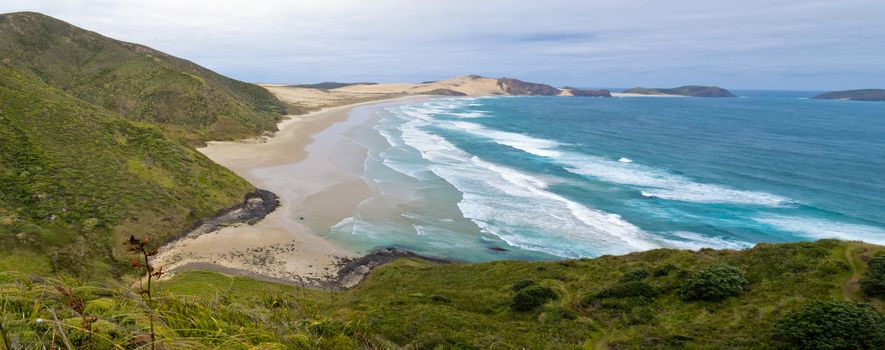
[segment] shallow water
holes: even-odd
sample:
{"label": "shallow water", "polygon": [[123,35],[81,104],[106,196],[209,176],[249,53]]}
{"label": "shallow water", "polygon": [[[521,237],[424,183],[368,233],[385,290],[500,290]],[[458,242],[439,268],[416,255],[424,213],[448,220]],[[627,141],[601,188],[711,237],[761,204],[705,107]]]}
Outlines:
{"label": "shallow water", "polygon": [[323,235],[359,252],[379,246],[397,246],[434,256],[471,261],[597,256],[663,247],[688,248],[744,248],[758,242],[783,242],[831,237],[885,243],[885,103],[810,100],[796,93],[745,92],[746,98],[590,98],[544,97],[444,98],[416,104],[388,106],[368,127],[354,128],[344,135],[368,150],[361,176],[377,193],[357,206],[354,216],[336,224]]}

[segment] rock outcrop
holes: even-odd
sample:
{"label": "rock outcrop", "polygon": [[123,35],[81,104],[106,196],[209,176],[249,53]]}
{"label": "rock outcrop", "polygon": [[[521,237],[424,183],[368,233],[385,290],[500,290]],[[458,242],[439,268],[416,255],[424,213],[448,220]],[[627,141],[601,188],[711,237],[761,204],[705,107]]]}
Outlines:
{"label": "rock outcrop", "polygon": [[497,84],[507,95],[531,95],[554,96],[559,94],[560,90],[549,85],[545,84],[527,82],[511,78],[501,78],[497,80]]}

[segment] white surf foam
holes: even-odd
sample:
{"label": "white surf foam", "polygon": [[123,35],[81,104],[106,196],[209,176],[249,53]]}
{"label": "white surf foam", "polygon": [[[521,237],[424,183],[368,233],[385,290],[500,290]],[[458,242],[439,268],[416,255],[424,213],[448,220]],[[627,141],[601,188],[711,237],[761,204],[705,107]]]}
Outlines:
{"label": "white surf foam", "polygon": [[752,247],[754,244],[750,242],[736,240],[715,236],[707,236],[693,232],[685,231],[672,232],[672,235],[682,239],[663,239],[672,247],[683,249],[698,250],[704,248],[727,249],[744,249]]}
{"label": "white surf foam", "polygon": [[480,118],[488,117],[489,116],[484,113],[486,112],[478,111],[474,111],[470,112],[456,113],[452,113],[450,114],[459,118],[467,119]]}
{"label": "white surf foam", "polygon": [[475,123],[456,121],[449,122],[441,122],[440,126],[452,129],[458,129],[469,133],[488,138],[499,144],[509,146],[537,156],[553,158],[559,157],[563,154],[556,149],[562,144],[555,141],[540,139],[516,133],[494,130]]}
{"label": "white surf foam", "polygon": [[330,230],[341,230],[345,228],[353,225],[353,217],[347,217],[330,227]]}
{"label": "white surf foam", "polygon": [[[658,246],[649,235],[617,215],[592,209],[546,190],[547,182],[538,177],[482,160],[465,152],[441,137],[423,129],[433,121],[427,118],[416,118],[401,125],[403,141],[408,145],[420,151],[422,157],[431,162],[431,171],[451,184],[463,194],[459,207],[466,218],[470,219],[486,232],[499,237],[510,245],[565,257],[590,256],[609,253],[621,253],[654,248]],[[531,148],[523,144],[518,145]]]}
{"label": "white surf foam", "polygon": [[833,238],[847,240],[856,240],[883,245],[885,245],[885,229],[878,227],[866,225],[845,223],[823,219],[791,216],[779,215],[769,215],[756,218],[754,220],[760,223],[770,225],[780,230],[797,233],[815,239],[820,239]]}
{"label": "white surf foam", "polygon": [[558,164],[562,165],[569,171],[577,174],[596,178],[603,181],[639,187],[643,196],[679,201],[703,203],[724,203],[769,206],[783,205],[791,202],[788,198],[764,192],[739,190],[720,185],[695,182],[686,177],[634,163],[629,158],[622,158],[616,161],[575,152],[561,150],[562,144],[555,141],[531,137],[526,135],[490,129],[475,123],[459,121],[441,121],[436,123],[443,127],[460,130],[481,137],[490,139],[497,143],[513,147],[534,155],[549,158]]}

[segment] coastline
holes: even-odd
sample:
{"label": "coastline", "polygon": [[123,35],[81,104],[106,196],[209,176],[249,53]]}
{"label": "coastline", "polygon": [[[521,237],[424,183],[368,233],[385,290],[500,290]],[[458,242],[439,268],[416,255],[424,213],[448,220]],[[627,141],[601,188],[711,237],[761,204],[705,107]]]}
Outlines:
{"label": "coastline", "polygon": [[629,97],[645,97],[668,98],[683,98],[688,96],[669,94],[649,94],[627,93],[622,93],[612,92],[611,95],[616,98]]}
{"label": "coastline", "polygon": [[273,135],[238,141],[211,141],[197,150],[217,163],[235,172],[258,188],[271,192],[279,197],[279,207],[261,219],[247,222],[225,221],[208,228],[200,226],[163,246],[154,260],[155,266],[162,266],[170,277],[177,272],[195,268],[248,276],[258,279],[323,288],[353,287],[372,267],[379,265],[371,256],[376,256],[383,262],[391,260],[389,255],[372,253],[361,256],[322,237],[310,227],[327,227],[351,215],[358,203],[372,194],[371,190],[361,178],[352,174],[366,156],[366,150],[341,138],[341,133],[371,120],[365,115],[351,122],[353,110],[359,107],[427,100],[427,96],[391,96],[391,98],[332,107],[302,115],[291,116],[278,124],[279,131]]}

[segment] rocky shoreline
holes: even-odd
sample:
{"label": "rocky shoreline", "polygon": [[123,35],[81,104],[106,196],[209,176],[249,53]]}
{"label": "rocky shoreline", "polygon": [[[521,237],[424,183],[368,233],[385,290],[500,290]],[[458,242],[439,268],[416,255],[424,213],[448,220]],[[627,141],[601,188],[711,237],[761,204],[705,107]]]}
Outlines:
{"label": "rocky shoreline", "polygon": [[337,274],[334,280],[330,281],[335,287],[345,289],[351,288],[355,286],[369,273],[376,268],[400,258],[407,258],[418,259],[440,263],[452,263],[456,261],[425,256],[403,249],[391,247],[385,248],[378,248],[361,257],[349,259],[350,258],[344,258],[339,261]]}
{"label": "rocky shoreline", "polygon": [[215,231],[223,227],[243,223],[253,225],[275,210],[280,206],[279,197],[275,194],[269,191],[260,189],[245,194],[243,202],[222,210],[208,218],[200,220],[183,229],[180,234],[167,239],[162,245],[168,244],[183,238],[190,237],[192,238],[203,234]]}
{"label": "rocky shoreline", "polygon": [[[363,256],[354,258],[348,257],[332,256],[335,260],[334,269],[327,267],[327,273],[321,276],[281,275],[273,276],[246,269],[234,268],[211,262],[188,262],[174,268],[170,276],[176,272],[195,270],[209,270],[234,275],[244,276],[259,280],[311,288],[339,290],[352,288],[374,269],[400,258],[410,258],[442,263],[450,263],[454,261],[424,256],[401,248],[383,247],[374,250]],[[241,224],[255,225],[280,206],[279,197],[271,191],[258,189],[245,195],[243,202],[225,209],[210,217],[199,221],[184,229],[182,233],[164,242],[163,248],[180,240],[197,238],[202,235],[217,231],[224,227]],[[257,266],[279,265],[284,263],[276,258],[274,254],[276,250],[291,250],[291,247],[282,247],[270,246],[260,249],[247,249],[237,254],[217,257],[226,259],[246,258]]]}

